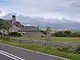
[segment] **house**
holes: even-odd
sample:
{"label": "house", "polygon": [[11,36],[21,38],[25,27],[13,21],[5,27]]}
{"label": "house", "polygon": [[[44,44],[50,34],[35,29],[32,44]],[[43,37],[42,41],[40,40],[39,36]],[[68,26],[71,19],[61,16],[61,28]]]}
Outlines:
{"label": "house", "polygon": [[12,20],[7,20],[7,21],[9,24],[10,25],[9,32],[18,32],[24,35],[25,34],[29,34],[27,33],[31,34],[33,33],[36,34],[37,33],[42,34],[40,31],[39,27],[33,26],[28,26],[20,25],[22,24],[18,21],[16,21],[16,16],[14,14],[12,17]]}

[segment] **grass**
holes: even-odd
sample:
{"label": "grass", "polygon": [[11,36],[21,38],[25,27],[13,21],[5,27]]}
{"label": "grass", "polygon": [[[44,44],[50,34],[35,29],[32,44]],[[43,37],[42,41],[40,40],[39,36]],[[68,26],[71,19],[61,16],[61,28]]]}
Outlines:
{"label": "grass", "polygon": [[[54,42],[59,42],[62,43],[60,42],[69,43],[80,43],[80,37],[53,37],[52,40]],[[43,38],[42,38],[38,36],[31,37],[23,36],[21,37],[12,37],[13,39],[26,40],[45,40],[44,36]]]}
{"label": "grass", "polygon": [[51,40],[54,42],[58,42],[71,43],[80,43],[80,37],[55,37]]}
{"label": "grass", "polygon": [[23,40],[45,40],[45,38],[41,38],[40,36],[28,36],[30,37],[26,36],[21,36],[23,37],[12,37],[12,39],[16,39]]}
{"label": "grass", "polygon": [[10,44],[11,45],[20,47],[33,50],[42,52],[47,53],[53,55],[55,55],[66,58],[73,60],[80,60],[80,54],[77,54],[64,52],[59,51],[55,48],[49,47],[51,46],[46,47],[37,45],[29,44],[22,44],[17,42],[13,42],[9,40],[0,40],[0,43]]}

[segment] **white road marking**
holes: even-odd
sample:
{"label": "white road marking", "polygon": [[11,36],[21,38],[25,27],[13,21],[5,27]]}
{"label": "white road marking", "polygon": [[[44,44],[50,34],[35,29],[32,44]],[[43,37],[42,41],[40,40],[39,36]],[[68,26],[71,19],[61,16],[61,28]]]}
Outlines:
{"label": "white road marking", "polygon": [[19,60],[8,55],[1,52],[0,53],[1,54],[10,58],[15,60]]}
{"label": "white road marking", "polygon": [[16,60],[26,60],[21,58],[17,56],[16,56],[4,51],[0,50],[0,54],[1,54],[10,58]]}

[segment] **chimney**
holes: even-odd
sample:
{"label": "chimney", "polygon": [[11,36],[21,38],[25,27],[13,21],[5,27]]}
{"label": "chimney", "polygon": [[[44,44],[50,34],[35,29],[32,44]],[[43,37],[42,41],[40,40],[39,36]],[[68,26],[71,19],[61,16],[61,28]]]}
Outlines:
{"label": "chimney", "polygon": [[16,16],[14,15],[12,15],[12,26],[15,22],[16,24]]}

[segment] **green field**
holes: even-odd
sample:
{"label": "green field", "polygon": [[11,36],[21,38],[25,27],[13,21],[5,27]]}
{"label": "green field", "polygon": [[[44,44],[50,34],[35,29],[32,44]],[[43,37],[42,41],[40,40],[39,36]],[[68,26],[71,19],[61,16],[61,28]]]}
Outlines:
{"label": "green field", "polygon": [[71,43],[80,43],[80,37],[55,37],[51,40],[54,42],[58,42]]}
{"label": "green field", "polygon": [[[54,42],[59,42],[62,43],[60,42],[69,43],[80,43],[80,37],[53,37],[52,40]],[[45,37],[41,38],[43,37],[36,36],[38,37],[34,36],[36,37],[30,37],[24,36],[22,37],[12,37],[13,39],[26,40],[45,40]]]}
{"label": "green field", "polygon": [[29,37],[31,36],[27,37],[29,36],[23,36],[21,37],[10,37],[13,39],[24,40],[45,40],[45,38],[42,38],[38,36]]}

